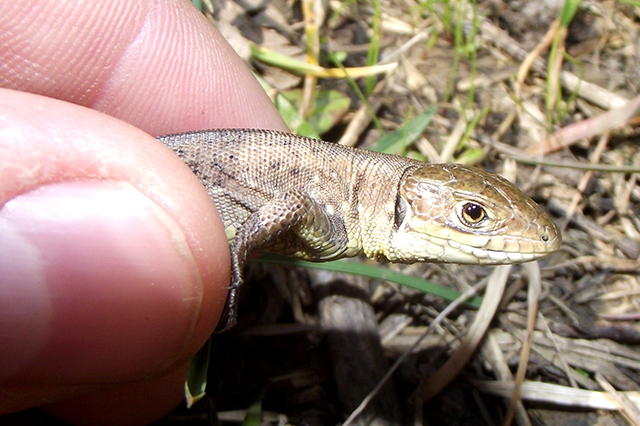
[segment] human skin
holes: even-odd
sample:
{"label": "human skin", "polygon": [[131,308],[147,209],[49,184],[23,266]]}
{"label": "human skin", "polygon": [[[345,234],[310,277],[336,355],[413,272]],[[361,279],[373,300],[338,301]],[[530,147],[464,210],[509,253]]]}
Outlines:
{"label": "human skin", "polygon": [[48,0],[29,8],[18,2],[0,1],[0,414],[40,406],[72,424],[147,424],[164,416],[182,400],[187,362],[213,332],[224,305],[229,277],[229,255],[225,234],[213,203],[191,171],[151,136],[175,132],[224,127],[287,128],[248,69],[214,28],[185,0],[158,0],[66,1]]}

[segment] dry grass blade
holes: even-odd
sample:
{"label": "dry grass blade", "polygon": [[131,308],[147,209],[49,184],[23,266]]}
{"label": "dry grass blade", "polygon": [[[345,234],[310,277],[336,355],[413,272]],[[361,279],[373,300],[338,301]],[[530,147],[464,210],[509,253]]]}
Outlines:
{"label": "dry grass blade", "polygon": [[[582,199],[582,195],[593,175],[593,171],[587,171],[583,176],[578,184],[577,191],[574,195],[565,218],[565,222],[561,225],[561,229],[565,229],[573,216],[577,208],[579,203]],[[594,163],[599,163],[601,156],[605,149],[610,138],[610,133],[606,132],[599,140],[597,145],[591,157],[591,161]]]}
{"label": "dry grass blade", "polygon": [[[572,73],[563,70],[560,74],[560,80],[563,87],[570,92],[576,92],[579,96],[592,103],[603,108],[608,109],[623,107],[628,100],[593,83],[585,81]],[[480,35],[493,43],[498,47],[503,49],[515,58],[519,60],[525,60],[529,53],[521,47],[519,43],[498,27],[491,23],[485,20],[480,24]],[[547,71],[544,62],[541,58],[533,60],[531,68],[542,75],[546,75]]]}
{"label": "dry grass blade", "polygon": [[616,390],[606,379],[602,374],[598,372],[595,377],[600,386],[619,403],[621,411],[630,424],[636,426],[640,425],[640,408],[632,403],[630,399],[623,393]]}
{"label": "dry grass blade", "polygon": [[520,360],[514,384],[514,389],[505,419],[504,426],[510,426],[512,420],[516,411],[519,407],[520,397],[520,387],[525,378],[531,346],[536,320],[538,313],[538,303],[541,291],[540,267],[536,261],[523,265],[528,277],[529,288],[528,295],[528,305],[527,334],[521,351]]}
{"label": "dry grass blade", "polygon": [[[535,331],[533,335],[533,352],[559,368],[563,368],[556,355],[558,350],[562,351],[567,363],[574,368],[595,372],[599,371],[606,374],[609,379],[615,378],[617,382],[634,386],[635,382],[621,371],[617,366],[636,370],[640,369],[640,354],[635,350],[605,339],[590,340],[570,338],[555,335],[552,341],[544,332]],[[515,335],[505,331],[496,331],[495,337],[501,347],[514,347],[519,348],[525,337],[523,332],[518,330]],[[515,313],[507,315],[512,322],[520,323],[520,316]],[[584,382],[580,384],[595,387]]]}
{"label": "dry grass blade", "polygon": [[464,366],[475,351],[479,343],[485,334],[488,327],[496,312],[503,294],[512,267],[508,265],[496,267],[490,276],[481,307],[478,311],[473,323],[469,328],[466,335],[462,339],[459,346],[446,363],[433,375],[425,379],[422,389],[422,400],[428,400],[441,391],[445,386],[451,382]]}
{"label": "dry grass blade", "polygon": [[560,26],[560,19],[555,19],[552,24],[541,41],[536,46],[526,57],[521,64],[518,70],[514,91],[517,99],[521,99],[522,87],[527,76],[534,62],[542,53],[545,50],[551,45],[556,32]]}
{"label": "dry grass blade", "polygon": [[[495,337],[495,330],[490,330],[485,340],[484,344],[480,348],[483,358],[489,362],[499,382],[509,383],[515,387],[513,377],[503,353]],[[528,417],[522,400],[519,397],[515,402],[514,417],[518,425],[523,426],[530,426],[531,422]],[[507,409],[512,406],[512,402],[514,393],[507,395],[504,399]],[[520,386],[517,388],[519,393]]]}
{"label": "dry grass blade", "polygon": [[624,125],[637,115],[640,109],[640,95],[629,101],[623,106],[609,111],[598,116],[574,123],[558,130],[548,137],[543,146],[532,146],[528,151],[533,154],[542,154],[552,152],[564,147],[566,147],[582,139],[589,138],[607,131],[616,129]]}
{"label": "dry grass blade", "polygon": [[[569,387],[547,383],[526,381],[521,384],[520,395],[523,400],[539,402],[576,408],[581,408],[611,410],[619,410],[623,408],[615,397],[605,392],[577,389]],[[504,383],[488,381],[473,381],[474,385],[483,391],[492,394],[507,397],[513,393],[515,386],[511,383]],[[640,407],[640,393],[634,391],[630,392],[622,392],[634,405],[636,408]]]}
{"label": "dry grass blade", "polygon": [[461,305],[467,300],[477,294],[477,292],[484,286],[484,282],[470,288],[462,294],[445,308],[434,320],[420,338],[417,339],[396,361],[378,384],[354,411],[350,414],[343,424],[343,426],[350,426],[363,411],[371,400],[391,378],[393,374],[413,351],[418,348],[423,339],[427,337],[435,327],[439,326],[443,319],[447,317],[450,313]]}

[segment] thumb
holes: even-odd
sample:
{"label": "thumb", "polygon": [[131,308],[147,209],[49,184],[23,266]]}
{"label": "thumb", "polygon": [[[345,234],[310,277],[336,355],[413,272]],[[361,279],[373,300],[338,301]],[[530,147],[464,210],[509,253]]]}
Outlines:
{"label": "thumb", "polygon": [[[13,401],[10,394],[0,402],[0,413],[44,402],[29,399],[29,389],[76,386],[95,385],[131,382],[162,376],[184,364],[206,340],[214,328],[226,300],[229,260],[226,238],[213,204],[193,174],[155,139],[118,120],[84,108],[43,97],[0,89],[0,387],[22,388]],[[65,398],[64,392],[55,394],[56,399]],[[51,395],[37,397],[51,402]]]}

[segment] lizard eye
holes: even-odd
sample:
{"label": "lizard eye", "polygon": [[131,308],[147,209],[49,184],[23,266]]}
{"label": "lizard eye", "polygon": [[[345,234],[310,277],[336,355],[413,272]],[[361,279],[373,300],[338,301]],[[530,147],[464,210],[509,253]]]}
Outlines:
{"label": "lizard eye", "polygon": [[460,214],[460,218],[462,222],[469,226],[474,226],[480,224],[487,217],[485,209],[481,206],[477,204],[473,203],[465,203],[462,207]]}

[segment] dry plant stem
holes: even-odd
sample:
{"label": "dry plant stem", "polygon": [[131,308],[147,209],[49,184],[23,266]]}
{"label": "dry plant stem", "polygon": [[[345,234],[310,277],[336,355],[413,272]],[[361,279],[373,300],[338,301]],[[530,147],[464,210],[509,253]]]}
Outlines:
{"label": "dry plant stem", "polygon": [[[593,171],[587,171],[583,176],[578,184],[577,191],[572,200],[561,228],[564,232],[572,218],[579,203],[583,197],[582,195],[593,175]],[[595,150],[590,161],[593,163],[598,163],[607,146],[611,134],[607,131],[599,140]]]}
{"label": "dry plant stem", "polygon": [[303,87],[303,97],[299,114],[304,119],[308,118],[312,108],[313,96],[317,82],[317,78],[313,76],[309,75],[305,75]]}
{"label": "dry plant stem", "polygon": [[455,300],[448,305],[433,321],[422,335],[414,342],[412,346],[408,349],[400,356],[381,380],[380,382],[362,402],[348,417],[342,426],[348,426],[364,411],[368,404],[382,388],[408,356],[413,353],[416,348],[418,348],[423,339],[431,333],[452,311],[456,309],[468,299],[477,294],[486,285],[484,280],[464,292]]}
{"label": "dry plant stem", "polygon": [[472,89],[487,88],[497,83],[509,80],[513,75],[516,70],[513,66],[508,68],[500,69],[484,74],[479,74],[474,77],[465,77],[459,80],[456,84],[456,91],[466,92]]}
{"label": "dry plant stem", "polygon": [[[575,409],[580,408],[612,410],[621,410],[620,403],[610,395],[605,392],[593,391],[589,390],[572,388],[565,386],[547,383],[526,381],[522,385],[521,390],[522,398],[529,401],[533,401],[565,406]],[[471,381],[476,387],[486,393],[503,397],[510,395],[513,391],[513,384],[490,381]],[[617,392],[623,394],[637,406],[640,404],[640,393],[635,391]]]}
{"label": "dry plant stem", "polygon": [[[629,179],[622,194],[614,200],[614,205],[618,214],[624,218],[628,213],[631,195],[637,183],[638,179],[638,174],[632,174]],[[635,156],[634,161],[634,165],[640,165],[640,153]]]}
{"label": "dry plant stem", "polygon": [[[640,369],[640,360],[637,359],[639,353],[612,342],[608,344],[606,340],[594,341],[556,336],[553,343],[543,332],[534,332],[534,351],[547,361],[558,368],[562,368],[557,358],[557,345],[563,350],[568,363],[575,368],[590,371],[599,371],[616,381],[622,383],[629,383],[633,388],[637,386],[632,380],[620,372],[617,365],[634,369]],[[525,332],[518,329],[507,332],[497,332],[497,340],[503,345],[517,345],[525,340]],[[598,388],[595,382],[585,376],[580,375],[577,371],[571,371],[576,380],[582,387],[593,390]]]}
{"label": "dry plant stem", "polygon": [[558,161],[554,161],[547,158],[542,159],[538,156],[530,155],[522,155],[520,150],[504,143],[496,141],[491,141],[487,143],[497,151],[507,155],[519,163],[551,167],[566,168],[578,170],[588,170],[607,173],[622,173],[627,174],[636,173],[640,173],[640,165],[622,166],[618,165],[596,164],[588,162],[571,161],[567,160]]}
{"label": "dry plant stem", "polygon": [[565,41],[568,31],[567,27],[561,27],[557,35],[558,39],[557,49],[551,65],[550,73],[547,77],[549,86],[549,95],[546,101],[548,110],[547,113],[549,117],[557,102],[560,95],[559,83],[560,81],[560,74],[562,71],[562,66],[565,49]]}
{"label": "dry plant stem", "polygon": [[543,148],[536,146],[530,147],[527,151],[532,154],[549,153],[564,147],[570,146],[574,143],[584,138],[588,138],[606,131],[618,128],[628,123],[631,119],[637,115],[640,109],[640,95],[625,103],[626,104],[620,107],[594,117],[571,124],[554,132],[545,142]]}
{"label": "dry plant stem", "polygon": [[[600,268],[605,268],[610,271],[622,273],[637,273],[640,268],[640,261],[633,259],[603,258],[596,256],[582,256],[574,259],[572,262],[568,262],[562,266],[563,267],[569,267],[577,265],[584,265],[581,267],[590,266],[596,266]],[[556,266],[561,267],[561,264]]]}
{"label": "dry plant stem", "polygon": [[352,118],[339,140],[338,144],[355,147],[362,132],[368,127],[376,113],[383,103],[383,96],[377,96],[385,90],[388,80],[388,74],[386,74],[384,78],[377,83],[367,103],[363,103]]}
{"label": "dry plant stem", "polygon": [[[635,227],[633,220],[633,212],[629,207],[631,195],[633,190],[637,185],[639,174],[633,174],[626,183],[624,189],[620,195],[614,199],[614,203],[615,209],[618,214],[625,233],[627,237],[633,240],[640,240],[640,233],[638,230],[640,226],[637,226],[637,220]],[[634,164],[638,165],[640,162],[640,155],[635,155]]]}
{"label": "dry plant stem", "polygon": [[625,394],[617,391],[606,379],[600,372],[596,372],[595,378],[602,388],[620,404],[620,409],[621,413],[631,425],[640,425],[640,411],[636,405],[631,402]]}
{"label": "dry plant stem", "polygon": [[513,109],[507,115],[498,127],[493,137],[497,140],[501,139],[504,134],[510,129],[518,114],[517,110]]}
{"label": "dry plant stem", "polygon": [[443,162],[449,162],[451,161],[461,139],[465,132],[467,126],[467,122],[464,117],[464,113],[461,111],[458,119],[455,125],[445,143],[440,156]]}
{"label": "dry plant stem", "polygon": [[417,44],[425,41],[429,38],[432,31],[432,27],[430,26],[421,31],[410,39],[397,49],[386,56],[385,58],[378,62],[378,65],[393,63],[399,61],[404,53],[410,49]]}
{"label": "dry plant stem", "polygon": [[[483,344],[480,349],[482,355],[490,364],[497,378],[497,383],[503,383],[513,386],[513,377],[503,353],[495,337],[495,332],[492,328],[489,332]],[[532,426],[528,417],[523,403],[520,400],[516,402],[515,417],[516,423],[521,426]],[[506,406],[509,406],[511,398],[509,396],[505,401]]]}
{"label": "dry plant stem", "polygon": [[598,317],[604,319],[612,321],[639,321],[640,319],[640,313],[631,313],[627,314],[612,315],[608,314],[598,314]]}
{"label": "dry plant stem", "polygon": [[[314,12],[321,6],[316,6],[316,3],[320,3],[319,0],[302,0],[302,9],[304,17],[305,31],[307,42],[307,63],[314,65],[319,65],[319,52],[320,50],[318,18]],[[310,111],[313,99],[313,95],[317,82],[317,78],[307,73],[304,78],[303,95],[300,112],[301,117],[307,118]]]}
{"label": "dry plant stem", "polygon": [[522,86],[534,62],[542,53],[545,50],[550,46],[557,31],[560,25],[560,19],[555,19],[541,41],[535,47],[532,51],[527,54],[519,68],[514,89],[516,99],[521,99]]}
{"label": "dry plant stem", "polygon": [[444,387],[450,383],[464,366],[472,355],[486,331],[498,307],[508,279],[512,265],[504,265],[496,267],[490,276],[489,281],[482,304],[476,315],[476,316],[466,335],[461,339],[459,347],[444,365],[432,376],[426,379],[423,389],[422,398],[425,402],[440,392]]}
{"label": "dry plant stem", "polygon": [[571,368],[569,366],[563,351],[560,346],[554,335],[550,329],[547,322],[545,317],[540,313],[539,318],[544,328],[544,331],[546,335],[553,344],[555,349],[557,353],[558,359],[563,369],[568,380],[572,387],[577,388],[579,387],[577,382],[573,376]]}
{"label": "dry plant stem", "polygon": [[524,380],[527,368],[529,356],[531,351],[531,346],[538,310],[538,304],[541,291],[541,285],[540,270],[538,262],[530,262],[523,265],[528,277],[528,312],[527,331],[526,338],[522,347],[520,360],[514,385],[514,389],[508,411],[505,417],[504,426],[510,426],[516,409],[517,402],[520,401],[520,388]]}
{"label": "dry plant stem", "polygon": [[415,148],[426,158],[428,162],[433,163],[441,163],[442,161],[441,157],[436,149],[426,138],[422,137],[415,142]]}
{"label": "dry plant stem", "polygon": [[[566,71],[561,71],[560,78],[562,87],[571,92],[576,91],[580,97],[592,103],[605,109],[610,109],[622,107],[628,100],[601,87],[583,80],[571,73]],[[479,27],[479,35],[518,60],[522,61],[527,57],[528,53],[514,40],[507,33],[486,20],[481,20]],[[532,64],[532,69],[544,76],[546,73],[546,66],[544,62],[541,58],[536,58]]]}
{"label": "dry plant stem", "polygon": [[608,173],[623,173],[625,174],[640,173],[640,166],[635,165],[631,166],[625,166],[601,164],[596,164],[588,162],[571,161],[569,160],[554,161],[547,158],[542,159],[538,156],[528,155],[520,155],[518,150],[510,147],[500,146],[494,142],[492,144],[496,149],[519,163],[533,165],[538,165],[548,167],[564,168],[578,170],[599,172]]}
{"label": "dry plant stem", "polygon": [[564,313],[574,326],[579,324],[579,319],[575,313],[567,306],[565,302],[553,294],[549,294],[548,299],[553,304],[560,310]]}
{"label": "dry plant stem", "polygon": [[[563,351],[551,330],[544,315],[540,314],[540,321],[544,327],[544,331],[548,339],[552,342],[557,354],[564,373],[572,387],[579,388],[578,383],[573,376],[573,372],[569,366],[567,359],[564,355],[564,351]],[[573,311],[569,314],[573,317]]]}
{"label": "dry plant stem", "polygon": [[[505,176],[511,181],[515,181],[517,176],[518,164],[514,159],[510,158],[505,158],[502,164],[502,168],[501,175]],[[534,181],[538,178],[540,171],[541,167],[536,167],[529,175],[530,181]],[[522,191],[528,191],[532,182],[528,182],[521,186]]]}

